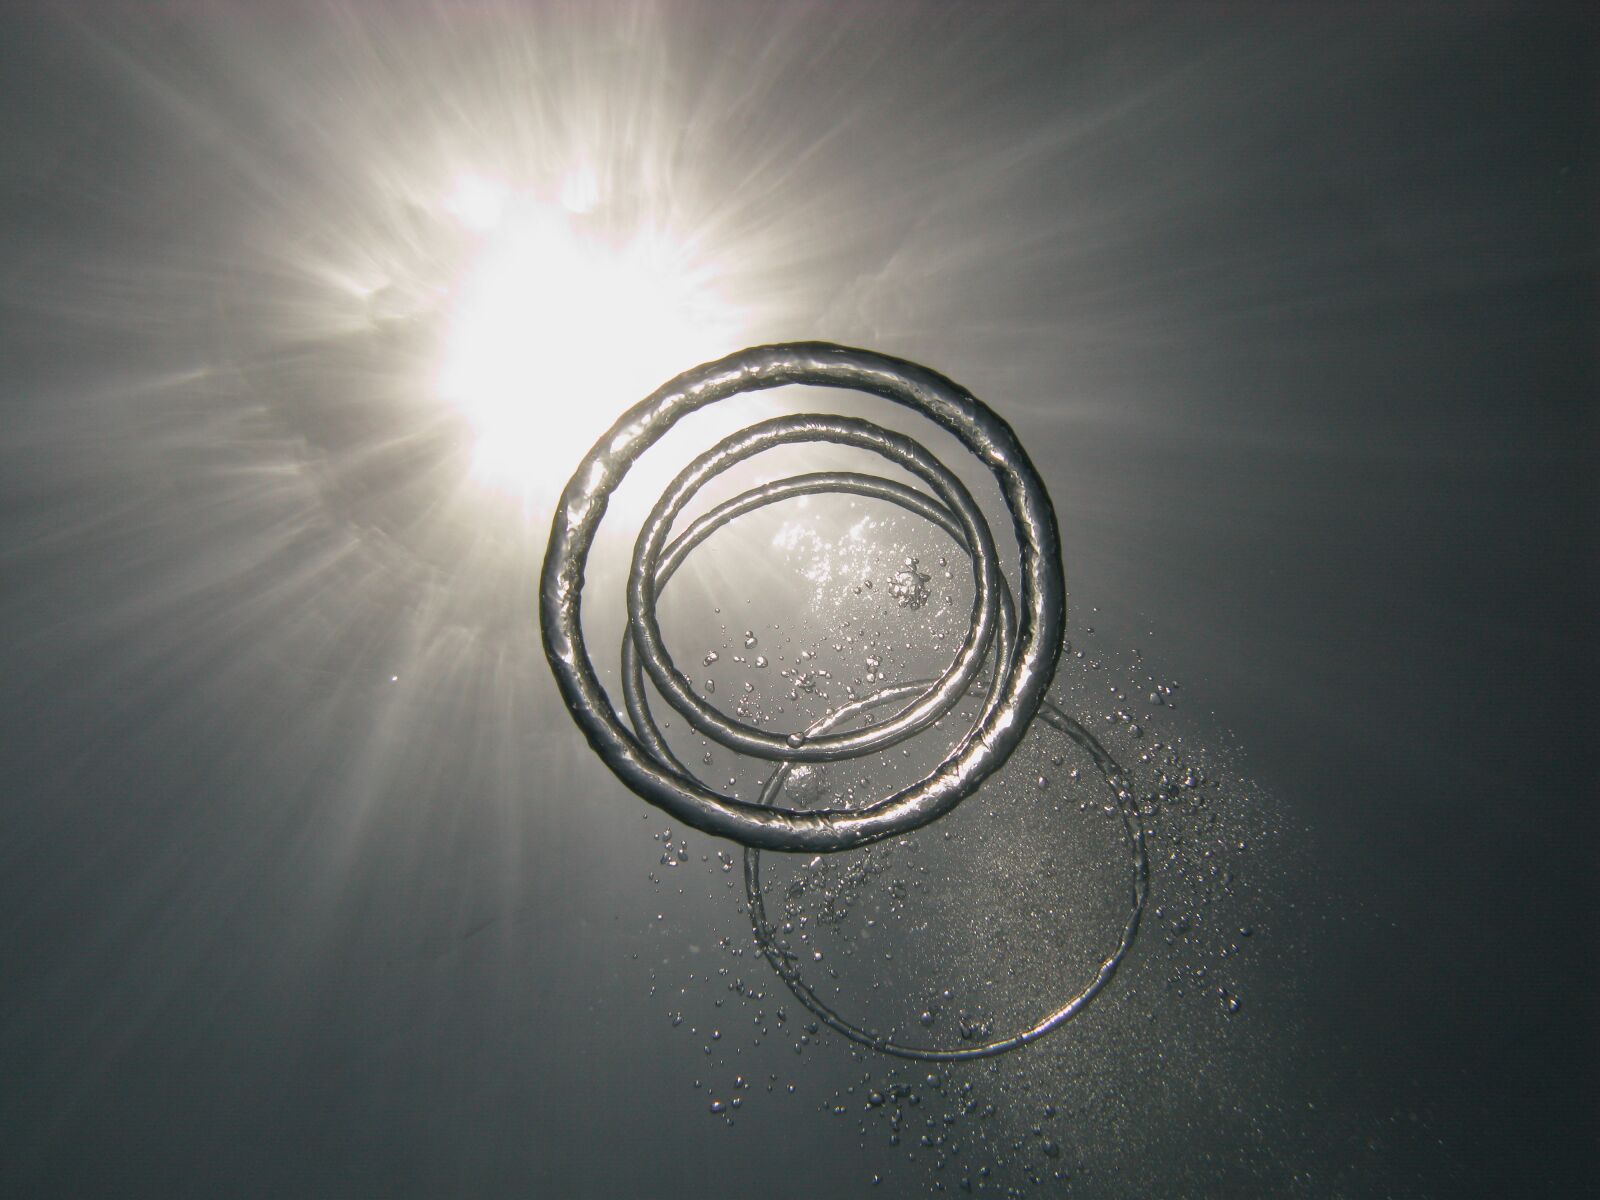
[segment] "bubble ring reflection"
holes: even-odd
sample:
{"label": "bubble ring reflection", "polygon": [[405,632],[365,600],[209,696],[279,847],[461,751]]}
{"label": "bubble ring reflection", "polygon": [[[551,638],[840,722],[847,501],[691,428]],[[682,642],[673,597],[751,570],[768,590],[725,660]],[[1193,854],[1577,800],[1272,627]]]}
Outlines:
{"label": "bubble ring reflection", "polygon": [[[875,353],[818,342],[755,347],[693,369],[675,378],[623,415],[580,463],[558,503],[541,577],[541,627],[546,653],[568,709],[606,765],[636,794],[698,829],[762,849],[827,852],[849,849],[922,827],[965,799],[1010,756],[1043,703],[1062,643],[1066,599],[1054,511],[1041,479],[1008,424],[969,393],[926,367]],[[596,674],[583,637],[581,605],[586,563],[610,498],[636,460],[685,415],[738,394],[789,384],[846,388],[880,396],[923,414],[952,434],[994,474],[1012,519],[1020,560],[1020,601],[1016,641],[995,657],[995,684],[975,726],[928,776],[862,810],[793,811],[750,804],[713,791],[671,759],[655,756],[617,712]],[[630,581],[630,607],[639,588],[657,587],[652,575],[640,575],[637,555]],[[782,758],[806,754],[803,734],[796,744],[786,738]],[[946,692],[952,706],[961,698],[952,688]],[[801,423],[829,418],[793,417]]]}

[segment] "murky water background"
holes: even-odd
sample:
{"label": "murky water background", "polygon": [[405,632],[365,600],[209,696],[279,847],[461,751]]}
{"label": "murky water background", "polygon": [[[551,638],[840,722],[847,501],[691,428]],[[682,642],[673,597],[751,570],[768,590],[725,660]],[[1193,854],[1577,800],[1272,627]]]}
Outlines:
{"label": "murky water background", "polygon": [[[1578,1194],[1593,1174],[1588,885],[1593,871],[1594,21],[1575,7],[1431,9],[676,4],[577,7],[419,4],[9,8],[0,83],[0,798],[0,1190],[9,1195],[771,1195],[897,1194],[1441,1196]],[[646,810],[590,752],[557,698],[536,634],[537,576],[554,498],[583,449],[623,409],[680,369],[744,344],[818,337],[920,360],[971,388],[1012,423],[1052,490],[1065,542],[1071,646],[1051,696],[1122,763],[1149,840],[1151,890],[1140,933],[1110,986],[1079,1016],[1035,1045],[980,1063],[922,1065],[871,1053],[819,1026],[762,958],[745,909],[742,853]],[[763,855],[765,902],[814,990],[853,1021],[944,1046],[1014,1026],[1061,1002],[1113,948],[1130,899],[1124,830],[1083,751],[1044,728],[982,793],[914,836],[823,860]],[[882,505],[822,496],[745,518],[694,554],[660,605],[672,653],[721,702],[788,727],[865,688],[941,670],[971,605],[971,577],[945,537]],[[611,676],[632,530],[675,467],[718,435],[789,402],[771,394],[689,423],[618,497],[591,572],[591,638]],[[938,760],[954,732],[941,724],[886,762],[803,773],[786,794],[852,804]],[[753,796],[763,777],[667,718],[681,756]],[[872,403],[824,395],[830,407],[916,428]],[[817,469],[800,450],[761,470]]]}

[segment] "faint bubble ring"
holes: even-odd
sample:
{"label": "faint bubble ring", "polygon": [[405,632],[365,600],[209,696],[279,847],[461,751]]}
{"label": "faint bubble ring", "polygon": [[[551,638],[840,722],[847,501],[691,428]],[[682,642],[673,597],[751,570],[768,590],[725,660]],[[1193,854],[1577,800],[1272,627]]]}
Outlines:
{"label": "faint bubble ring", "polygon": [[[956,1061],[991,1057],[1022,1047],[1057,1029],[1083,1011],[1112,980],[1138,934],[1149,890],[1149,867],[1143,827],[1133,795],[1123,782],[1122,770],[1101,744],[1081,724],[1046,699],[1038,719],[1063,734],[1088,753],[1115,799],[1113,810],[1121,816],[1131,867],[1129,907],[1116,944],[1079,989],[1030,1025],[1009,1034],[953,1047],[925,1047],[902,1042],[893,1034],[879,1034],[843,1016],[807,984],[794,955],[783,944],[767,917],[761,881],[760,850],[746,846],[744,860],[746,896],[754,934],[764,956],[798,1001],[828,1027],[855,1043],[892,1056],[919,1061]],[[885,689],[843,707],[816,723],[815,729],[843,722],[873,707],[896,702],[923,685],[914,682]],[[762,791],[763,802],[775,801],[794,765],[785,763],[775,770]]]}

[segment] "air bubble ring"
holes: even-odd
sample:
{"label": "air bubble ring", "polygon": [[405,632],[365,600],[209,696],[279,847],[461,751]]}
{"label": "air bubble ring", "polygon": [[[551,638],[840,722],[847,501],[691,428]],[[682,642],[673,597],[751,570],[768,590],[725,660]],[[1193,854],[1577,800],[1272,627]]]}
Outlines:
{"label": "air bubble ring", "polygon": [[[992,536],[977,504],[957,478],[915,441],[859,419],[808,414],[765,421],[732,435],[687,467],[663,494],[639,533],[628,586],[629,631],[646,671],[662,694],[697,730],[735,752],[773,760],[806,762],[837,761],[891,746],[932,724],[957,704],[979,672],[995,628],[996,599],[1001,581]],[[776,445],[819,440],[874,451],[923,479],[955,515],[959,526],[951,535],[968,548],[974,575],[974,609],[967,633],[948,669],[899,714],[871,728],[844,735],[778,736],[729,719],[696,694],[669,656],[657,622],[658,565],[671,524],[697,490],[717,473]]]}
{"label": "air bubble ring", "polygon": [[[1044,701],[1062,643],[1066,598],[1054,512],[1042,481],[1008,424],[959,386],[922,366],[871,352],[820,343],[800,343],[747,349],[679,375],[621,417],[581,462],[558,503],[541,578],[541,624],[546,654],[568,708],[593,747],[622,782],[641,797],[694,827],[756,848],[830,853],[918,829],[956,806],[1011,755]],[[1011,515],[1020,557],[1019,618],[1014,652],[1001,661],[992,698],[974,729],[929,776],[864,809],[799,812],[765,808],[716,793],[671,761],[654,756],[618,713],[599,680],[582,635],[581,604],[586,562],[610,497],[638,458],[684,416],[734,395],[790,384],[848,388],[883,397],[919,412],[950,432],[994,474]],[[657,586],[654,572],[640,573],[637,560],[630,581],[630,604]],[[958,661],[943,682],[964,670]]]}
{"label": "air bubble ring", "polygon": [[[721,504],[699,517],[668,547],[654,567],[654,596],[658,596],[689,553],[710,535],[743,514],[786,499],[821,493],[858,495],[892,503],[935,524],[971,554],[965,542],[963,525],[935,501],[906,485],[886,478],[850,472],[822,472],[786,478],[753,488]],[[686,774],[690,773],[669,747],[651,713],[644,684],[644,667],[631,626],[622,639],[622,679],[625,703],[634,730],[655,757]],[[997,591],[1001,601],[994,650],[995,661],[1008,661],[1015,639],[1016,620],[1008,587],[1002,575]],[[896,692],[897,697],[924,693],[935,681],[930,679],[924,685]],[[986,688],[985,713],[994,704],[994,692]],[[763,808],[776,809],[769,796],[763,798]],[[885,727],[875,724],[873,733]],[[778,809],[787,813],[803,810]]]}

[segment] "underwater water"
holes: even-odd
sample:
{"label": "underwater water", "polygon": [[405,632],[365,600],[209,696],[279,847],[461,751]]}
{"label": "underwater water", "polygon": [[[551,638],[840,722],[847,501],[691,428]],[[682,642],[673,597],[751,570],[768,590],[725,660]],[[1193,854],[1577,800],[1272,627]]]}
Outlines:
{"label": "underwater water", "polygon": [[[0,1193],[9,1196],[869,1196],[1576,1196],[1594,1185],[1594,808],[1596,19],[1581,5],[1297,5],[276,3],[10,6],[0,22],[0,901]],[[1066,578],[1065,643],[1040,716],[983,786],[934,822],[835,853],[749,852],[645,804],[589,748],[540,643],[540,573],[562,487],[616,417],[679,372],[749,345],[815,340],[873,349],[948,375],[1007,421],[1053,499]],[[979,588],[960,539],[879,495],[814,493],[742,514],[687,555],[656,604],[663,643],[700,699],[764,732],[804,730],[878,691],[941,676],[963,643]],[[683,464],[730,432],[784,413],[826,411],[915,436],[972,492],[1019,595],[1018,540],[993,476],[949,435],[879,397],[799,385],[737,397],[689,417],[644,456],[613,496],[589,556],[583,625],[601,686],[620,704],[630,558],[652,504]],[[867,758],[792,766],[768,798],[802,811],[863,809],[933,770],[980,716],[988,674],[946,716]],[[745,489],[806,471],[913,478],[858,448],[779,447],[707,485],[674,528]],[[707,739],[651,690],[666,745],[711,789],[757,803],[774,766]]]}

